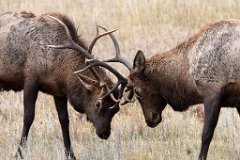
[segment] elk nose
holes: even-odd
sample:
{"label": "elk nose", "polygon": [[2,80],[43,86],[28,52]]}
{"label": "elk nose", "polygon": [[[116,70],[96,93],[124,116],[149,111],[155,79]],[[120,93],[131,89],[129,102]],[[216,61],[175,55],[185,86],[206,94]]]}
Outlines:
{"label": "elk nose", "polygon": [[153,128],[157,126],[162,120],[162,118],[160,114],[161,113],[151,112],[150,113],[150,120],[147,120],[146,122],[149,127]]}
{"label": "elk nose", "polygon": [[106,131],[105,131],[101,133],[100,132],[99,137],[102,139],[108,139],[110,135],[110,132]]}

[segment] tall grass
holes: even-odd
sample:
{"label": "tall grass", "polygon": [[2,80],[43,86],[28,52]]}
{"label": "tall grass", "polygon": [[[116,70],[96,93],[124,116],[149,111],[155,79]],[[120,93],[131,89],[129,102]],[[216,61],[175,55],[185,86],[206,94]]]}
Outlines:
{"label": "tall grass", "polygon": [[[240,18],[240,0],[213,0],[209,1],[205,0],[186,1],[178,0],[118,0],[114,1],[108,0],[50,0],[0,0],[0,12],[5,12],[9,11],[18,12],[25,10],[38,14],[50,12],[58,12],[68,15],[75,23],[79,28],[79,33],[88,43],[95,35],[95,27],[96,23],[106,26],[111,29],[119,28],[115,34],[119,42],[122,54],[132,60],[137,50],[140,49],[144,51],[147,56],[161,52],[171,48],[194,34],[201,27],[211,22],[223,19],[236,19]],[[164,120],[159,126],[153,129],[147,127],[144,120],[139,104],[136,102],[130,105],[122,107],[120,111],[114,118],[112,124],[112,133],[110,138],[106,141],[102,140],[97,137],[93,126],[85,120],[85,116],[77,113],[69,105],[70,117],[70,124],[71,136],[75,153],[79,159],[106,160],[110,159],[119,160],[155,160],[164,159],[169,160],[190,159],[197,159],[200,148],[201,132],[203,124],[198,120],[196,114],[192,112],[181,113],[173,112],[171,108],[167,107],[163,114]],[[26,154],[26,159],[32,160],[53,159],[64,159],[64,152],[62,134],[52,99],[49,95],[40,94],[37,103],[35,120],[31,129],[27,146]],[[23,112],[22,92],[18,93],[10,92],[1,92],[0,97],[0,159],[13,159],[15,153],[17,149],[21,132]],[[236,160],[240,159],[240,118],[235,109],[222,109],[219,122],[209,152],[209,159],[229,159]],[[113,47],[109,38],[105,38],[99,42],[94,50],[95,55],[102,58],[110,56],[113,52]],[[125,71],[123,67],[119,70]]]}

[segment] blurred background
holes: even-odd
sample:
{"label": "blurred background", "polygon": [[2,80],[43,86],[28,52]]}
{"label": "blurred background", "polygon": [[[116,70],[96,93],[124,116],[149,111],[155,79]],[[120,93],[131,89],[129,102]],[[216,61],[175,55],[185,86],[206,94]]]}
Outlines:
{"label": "blurred background", "polygon": [[[0,0],[0,13],[5,12],[19,12],[24,11],[31,12],[37,15],[55,12],[67,15],[75,24],[78,29],[79,36],[83,38],[89,44],[96,34],[96,23],[110,28],[108,29],[119,29],[114,33],[119,43],[122,55],[127,58],[132,62],[137,50],[142,49],[147,57],[157,53],[159,54],[174,47],[198,32],[200,28],[214,22],[224,19],[240,19],[240,0],[153,0],[149,1],[145,0],[100,0],[102,1],[93,0]],[[182,159],[186,160],[197,159],[200,150],[201,134],[203,122],[195,108],[183,113],[175,112],[168,106],[163,113],[163,122],[157,127],[153,129],[146,126],[142,112],[139,103],[135,102],[126,106],[122,106],[120,110],[113,119],[111,136],[107,141],[99,139],[95,133],[94,127],[86,121],[86,117],[76,112],[69,106],[71,136],[74,150],[76,157],[81,160],[177,160]],[[30,131],[29,138],[27,143],[26,160],[47,160],[64,159],[64,149],[63,145],[62,134],[55,109],[52,97],[44,94],[40,94],[37,103],[35,120]],[[18,146],[22,127],[23,111],[23,101],[22,92],[17,93],[11,92],[0,92],[0,159],[7,160],[13,159]],[[215,132],[214,138],[211,144],[208,157],[210,159],[223,159],[240,160],[240,119],[235,109],[222,109],[218,125]],[[93,51],[95,56],[104,59],[108,57],[114,56],[114,48],[110,39],[107,36],[99,41]],[[118,65],[118,69],[126,75],[128,74],[127,70],[122,66]]]}

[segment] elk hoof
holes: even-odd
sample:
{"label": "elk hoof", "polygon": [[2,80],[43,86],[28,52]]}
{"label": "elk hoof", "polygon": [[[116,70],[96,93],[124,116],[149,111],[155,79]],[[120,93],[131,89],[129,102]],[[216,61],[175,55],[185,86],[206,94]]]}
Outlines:
{"label": "elk hoof", "polygon": [[15,158],[18,159],[24,159],[23,154],[23,148],[22,147],[18,147],[17,154],[16,152]]}
{"label": "elk hoof", "polygon": [[66,160],[76,160],[76,157],[75,157],[73,152],[71,148],[70,150],[69,150],[65,152],[66,156]]}
{"label": "elk hoof", "polygon": [[72,156],[68,156],[67,155],[66,160],[77,160],[75,156],[73,155]]}

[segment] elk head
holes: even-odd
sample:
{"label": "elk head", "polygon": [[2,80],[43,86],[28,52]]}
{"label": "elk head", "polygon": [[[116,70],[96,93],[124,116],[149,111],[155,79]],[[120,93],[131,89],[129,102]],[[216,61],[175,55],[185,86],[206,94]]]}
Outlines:
{"label": "elk head", "polygon": [[162,121],[162,117],[161,114],[165,107],[167,103],[165,99],[161,96],[156,88],[156,84],[155,86],[154,83],[150,77],[149,79],[149,75],[146,71],[146,60],[144,55],[142,51],[138,51],[134,59],[133,66],[133,68],[130,73],[128,80],[128,87],[132,88],[133,91],[141,106],[145,119],[146,122],[149,127],[155,127]]}

